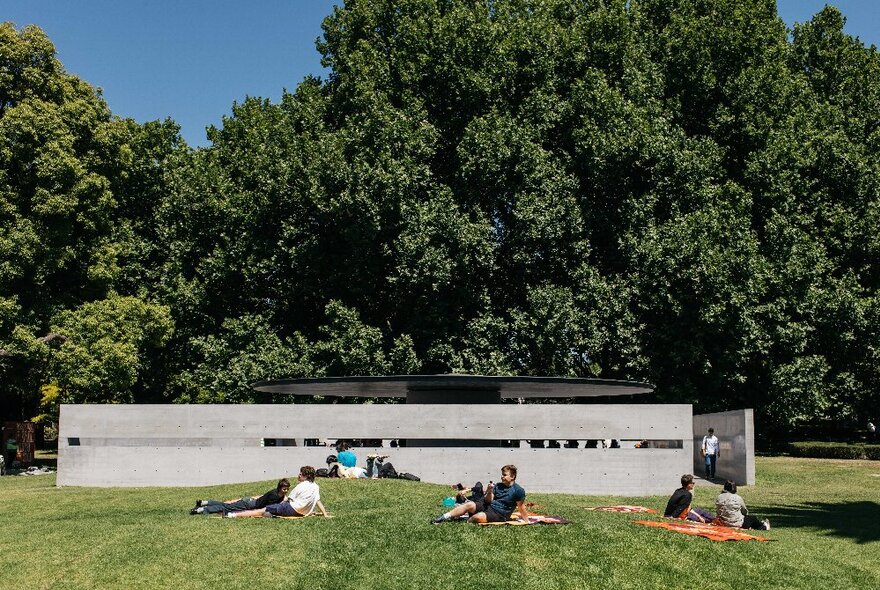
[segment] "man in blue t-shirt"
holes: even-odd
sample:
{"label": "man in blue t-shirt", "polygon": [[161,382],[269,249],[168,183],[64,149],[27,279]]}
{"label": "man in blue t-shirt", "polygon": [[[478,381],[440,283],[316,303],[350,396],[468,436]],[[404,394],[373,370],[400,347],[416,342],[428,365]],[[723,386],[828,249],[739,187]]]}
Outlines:
{"label": "man in blue t-shirt", "polygon": [[430,522],[437,524],[460,517],[466,514],[470,515],[468,521],[474,523],[503,522],[509,520],[511,515],[515,508],[519,512],[520,520],[528,520],[528,514],[524,502],[526,495],[525,490],[515,482],[517,475],[517,468],[513,465],[505,465],[502,469],[502,475],[500,484],[489,483],[484,496],[458,505],[448,512],[435,518]]}

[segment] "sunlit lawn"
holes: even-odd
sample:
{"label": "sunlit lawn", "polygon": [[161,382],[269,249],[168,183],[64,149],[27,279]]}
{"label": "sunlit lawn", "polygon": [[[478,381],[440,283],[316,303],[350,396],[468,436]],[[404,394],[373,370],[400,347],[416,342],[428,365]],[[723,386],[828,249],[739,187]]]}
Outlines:
{"label": "sunlit lawn", "polygon": [[[431,526],[428,519],[441,511],[444,486],[393,480],[320,480],[324,501],[337,518],[288,521],[273,519],[231,520],[187,515],[195,497],[229,497],[265,491],[273,482],[200,488],[110,489],[56,488],[54,476],[0,478],[0,588],[207,588],[216,589],[381,588],[456,589],[529,588],[700,588],[818,588],[880,588],[880,462],[758,458],[758,485],[741,490],[752,511],[772,520],[771,543],[717,542],[629,524],[637,515],[588,512],[585,507],[613,503],[635,503],[663,510],[666,497],[630,498],[529,494],[545,513],[563,515],[574,522],[569,526],[477,527],[461,523]],[[717,488],[697,487],[697,504],[710,508]],[[670,474],[670,493],[680,474]],[[520,474],[520,481],[528,490],[528,474]]]}

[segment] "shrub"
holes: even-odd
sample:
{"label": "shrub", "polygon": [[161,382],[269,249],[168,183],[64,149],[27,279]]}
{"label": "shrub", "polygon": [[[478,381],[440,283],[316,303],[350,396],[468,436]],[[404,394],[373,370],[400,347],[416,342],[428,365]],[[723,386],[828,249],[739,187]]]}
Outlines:
{"label": "shrub", "polygon": [[806,441],[789,443],[789,451],[792,456],[799,457],[845,459],[859,459],[880,460],[880,445],[828,442],[820,442]]}

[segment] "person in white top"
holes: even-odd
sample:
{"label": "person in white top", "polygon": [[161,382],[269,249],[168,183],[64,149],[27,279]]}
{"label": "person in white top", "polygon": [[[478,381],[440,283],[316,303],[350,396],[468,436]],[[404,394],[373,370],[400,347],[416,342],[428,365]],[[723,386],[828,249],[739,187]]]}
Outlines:
{"label": "person in white top", "polygon": [[720,458],[720,444],[718,439],[714,434],[714,429],[709,427],[708,433],[703,439],[701,449],[702,454],[705,460],[706,479],[715,479],[716,463],[717,459]]}
{"label": "person in white top", "polygon": [[225,515],[229,518],[267,516],[304,517],[312,515],[317,507],[325,518],[332,517],[326,510],[320,499],[319,486],[315,482],[316,469],[311,466],[302,466],[298,478],[299,484],[277,504],[271,504],[262,509],[250,510],[238,512],[230,512]]}

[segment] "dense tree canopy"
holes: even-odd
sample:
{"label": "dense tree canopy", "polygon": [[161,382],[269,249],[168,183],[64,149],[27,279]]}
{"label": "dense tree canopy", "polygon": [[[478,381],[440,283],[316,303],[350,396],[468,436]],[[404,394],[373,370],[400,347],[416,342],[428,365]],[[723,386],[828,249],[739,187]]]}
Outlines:
{"label": "dense tree canopy", "polygon": [[658,384],[657,400],[693,403],[697,412],[754,406],[762,427],[779,430],[815,419],[876,419],[880,387],[880,55],[843,32],[844,17],[831,6],[789,31],[776,15],[775,0],[350,0],[327,17],[318,47],[330,76],[304,80],[278,103],[250,97],[209,133],[212,146],[192,151],[183,144],[172,121],[139,124],[113,117],[97,91],[63,71],[48,40],[37,28],[0,27],[0,358],[1,396],[27,415],[51,383],[52,400],[149,401],[266,401],[247,387],[254,380],[284,376],[459,372],[642,379]]}

